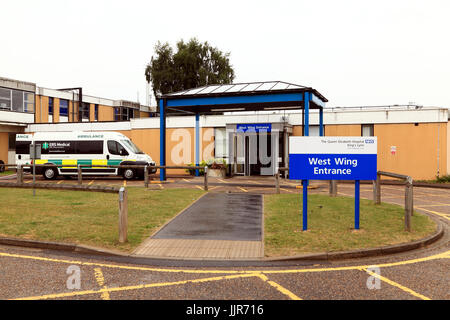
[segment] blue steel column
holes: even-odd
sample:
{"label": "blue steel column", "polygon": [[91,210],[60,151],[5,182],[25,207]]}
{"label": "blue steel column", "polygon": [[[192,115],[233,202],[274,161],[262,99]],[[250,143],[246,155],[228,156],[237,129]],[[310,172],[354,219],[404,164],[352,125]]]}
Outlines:
{"label": "blue steel column", "polygon": [[324,136],[324,132],[323,119],[323,107],[320,107],[319,112],[319,134],[320,136]]}
{"label": "blue steel column", "polygon": [[305,136],[309,136],[309,116],[310,98],[310,94],[309,92],[305,92],[304,95],[304,111],[305,115],[304,128],[304,134]]}
{"label": "blue steel column", "polygon": [[[166,123],[165,104],[164,99],[160,99],[159,101],[160,107],[160,166],[165,166],[166,164]],[[160,169],[160,181],[165,181],[166,179],[166,170],[164,169]]]}
{"label": "blue steel column", "polygon": [[358,230],[359,230],[360,226],[359,227],[360,223],[360,180],[355,180],[355,229]]}
{"label": "blue steel column", "polygon": [[[199,113],[196,113],[195,118],[195,160],[196,166],[199,166],[200,158],[200,138],[199,119]],[[199,176],[199,171],[197,168],[195,171],[195,176]]]}
{"label": "blue steel column", "polygon": [[[302,230],[305,231],[307,230],[307,225],[308,203],[308,193],[307,189],[308,185],[308,180],[302,180],[303,190],[303,208],[302,215],[303,219],[302,224]],[[305,91],[304,96],[304,110],[305,118],[304,116],[305,121],[304,122],[304,136],[309,136],[309,113],[310,97],[310,93]]]}

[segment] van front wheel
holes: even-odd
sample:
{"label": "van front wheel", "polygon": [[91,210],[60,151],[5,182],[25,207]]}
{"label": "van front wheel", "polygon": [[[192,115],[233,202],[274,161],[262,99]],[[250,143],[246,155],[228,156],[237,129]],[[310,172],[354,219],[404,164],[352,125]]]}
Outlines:
{"label": "van front wheel", "polygon": [[52,167],[47,167],[49,168],[45,168],[43,174],[44,178],[48,180],[52,180],[56,178],[57,176],[57,172],[56,168]]}
{"label": "van front wheel", "polygon": [[129,180],[130,180],[134,179],[135,175],[135,171],[133,169],[129,168],[128,168],[123,171],[123,175],[124,179]]}

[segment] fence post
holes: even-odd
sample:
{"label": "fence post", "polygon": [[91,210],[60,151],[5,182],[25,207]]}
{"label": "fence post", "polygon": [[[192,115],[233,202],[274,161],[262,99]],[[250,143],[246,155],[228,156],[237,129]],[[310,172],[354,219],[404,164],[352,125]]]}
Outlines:
{"label": "fence post", "polygon": [[207,191],[208,191],[208,168],[206,165],[204,168],[204,190]]}
{"label": "fence post", "polygon": [[336,197],[337,195],[337,181],[335,180],[330,180],[329,187],[329,196],[332,197]]}
{"label": "fence post", "polygon": [[127,217],[128,213],[127,200],[127,190],[123,187],[121,187],[119,191],[119,243],[123,243],[127,242]]}
{"label": "fence post", "polygon": [[276,193],[279,194],[280,194],[280,184],[279,179],[281,178],[279,177],[280,175],[278,171],[275,175],[276,181]]}
{"label": "fence post", "polygon": [[77,168],[78,181],[78,185],[82,185],[82,172],[81,165],[78,165]]}
{"label": "fence post", "polygon": [[413,208],[413,191],[412,178],[408,177],[406,182],[405,193],[405,230],[409,232],[411,231],[411,219]]}
{"label": "fence post", "polygon": [[17,182],[18,184],[22,184],[23,182],[23,169],[20,163],[19,165],[18,163],[16,175],[17,178]]}
{"label": "fence post", "polygon": [[148,165],[146,165],[144,169],[144,184],[145,188],[148,188],[149,182],[149,178]]}
{"label": "fence post", "polygon": [[381,204],[381,174],[377,173],[377,179],[374,184],[374,200],[377,205]]}

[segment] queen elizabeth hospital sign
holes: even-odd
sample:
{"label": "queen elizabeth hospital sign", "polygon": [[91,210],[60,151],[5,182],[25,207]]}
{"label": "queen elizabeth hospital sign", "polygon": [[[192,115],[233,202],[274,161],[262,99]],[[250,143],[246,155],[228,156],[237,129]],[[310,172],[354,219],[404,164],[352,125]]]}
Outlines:
{"label": "queen elizabeth hospital sign", "polygon": [[376,180],[377,172],[377,137],[289,137],[289,178],[297,180]]}

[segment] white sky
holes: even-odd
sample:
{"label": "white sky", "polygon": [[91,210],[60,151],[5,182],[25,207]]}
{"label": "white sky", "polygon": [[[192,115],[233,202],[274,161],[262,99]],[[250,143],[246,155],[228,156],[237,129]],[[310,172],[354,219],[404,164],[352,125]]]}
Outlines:
{"label": "white sky", "polygon": [[365,1],[361,0],[233,1],[186,1],[114,1],[108,0],[46,1],[0,0],[0,23],[2,31],[0,38],[0,76],[31,82],[47,88],[83,87],[84,93],[101,97],[136,101],[138,90],[141,103],[145,103],[145,84],[144,69],[154,52],[154,46],[158,40],[174,45],[180,39],[188,40],[192,37],[205,41],[225,52],[231,52],[231,61],[236,74],[235,82],[282,80],[315,88],[330,100],[328,106],[382,105],[415,103],[427,106],[450,107],[450,0],[391,0]]}

